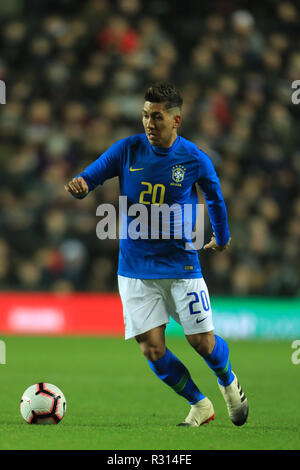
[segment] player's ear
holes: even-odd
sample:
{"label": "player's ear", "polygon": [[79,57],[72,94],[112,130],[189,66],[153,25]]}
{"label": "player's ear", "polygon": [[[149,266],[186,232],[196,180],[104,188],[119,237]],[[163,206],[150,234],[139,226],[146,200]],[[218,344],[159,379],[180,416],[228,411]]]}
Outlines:
{"label": "player's ear", "polygon": [[176,114],[174,117],[174,128],[179,128],[180,125],[182,121],[182,116],[180,114]]}

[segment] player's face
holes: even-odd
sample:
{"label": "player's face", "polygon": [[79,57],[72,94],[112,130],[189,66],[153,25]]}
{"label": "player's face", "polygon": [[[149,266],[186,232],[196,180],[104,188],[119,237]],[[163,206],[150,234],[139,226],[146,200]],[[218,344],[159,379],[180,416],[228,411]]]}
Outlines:
{"label": "player's face", "polygon": [[181,121],[181,115],[171,110],[166,109],[164,103],[154,103],[147,101],[145,101],[142,116],[144,129],[150,144],[159,147],[170,147],[176,139],[177,135],[177,130]]}

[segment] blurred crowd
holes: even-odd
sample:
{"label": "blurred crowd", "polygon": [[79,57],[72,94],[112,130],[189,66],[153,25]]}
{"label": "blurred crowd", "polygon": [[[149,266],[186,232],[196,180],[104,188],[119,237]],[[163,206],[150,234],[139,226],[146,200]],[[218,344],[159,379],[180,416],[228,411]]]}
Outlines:
{"label": "blurred crowd", "polygon": [[[0,79],[6,83],[6,105],[0,105],[0,160],[1,182],[0,227],[0,290],[65,292],[80,291],[117,291],[118,240],[98,240],[96,233],[96,207],[103,202],[118,203],[119,188],[117,179],[112,179],[81,201],[73,200],[66,192],[63,185],[82,170],[118,139],[142,132],[141,109],[145,88],[154,81],[167,80],[175,83],[183,92],[184,102],[181,135],[193,141],[211,157],[217,170],[228,209],[232,240],[231,249],[218,254],[199,251],[203,273],[212,295],[236,295],[299,296],[300,197],[299,193],[300,157],[299,106],[292,103],[292,82],[300,79],[300,9],[295,2],[264,1],[247,8],[239,1],[178,2],[158,0],[86,0],[11,0],[0,4]],[[206,222],[205,242],[211,238],[211,226]]]}

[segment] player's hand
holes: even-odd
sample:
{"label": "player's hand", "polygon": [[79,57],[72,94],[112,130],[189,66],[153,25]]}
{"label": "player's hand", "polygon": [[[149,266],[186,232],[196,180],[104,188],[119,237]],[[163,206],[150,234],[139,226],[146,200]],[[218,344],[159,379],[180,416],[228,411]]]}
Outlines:
{"label": "player's hand", "polygon": [[65,190],[75,197],[82,197],[89,193],[87,192],[89,191],[88,186],[84,179],[81,177],[77,177],[79,178],[74,178],[65,185]]}
{"label": "player's hand", "polygon": [[213,233],[213,235],[211,238],[210,242],[203,247],[204,250],[211,249],[215,251],[222,251],[226,249],[230,246],[231,240],[231,236],[228,242],[225,246],[221,246],[216,243],[215,233]]}

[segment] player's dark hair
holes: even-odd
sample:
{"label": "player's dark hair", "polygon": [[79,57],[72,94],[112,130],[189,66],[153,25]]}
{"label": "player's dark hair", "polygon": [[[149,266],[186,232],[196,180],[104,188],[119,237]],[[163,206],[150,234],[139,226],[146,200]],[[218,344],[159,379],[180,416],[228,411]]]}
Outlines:
{"label": "player's dark hair", "polygon": [[154,103],[165,103],[165,108],[168,109],[175,107],[179,107],[181,109],[183,101],[181,94],[177,88],[172,84],[168,82],[157,82],[149,87],[146,92],[144,97],[146,102],[147,101]]}

